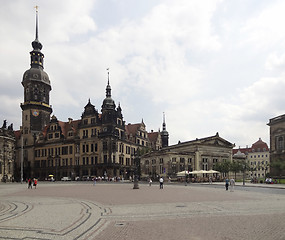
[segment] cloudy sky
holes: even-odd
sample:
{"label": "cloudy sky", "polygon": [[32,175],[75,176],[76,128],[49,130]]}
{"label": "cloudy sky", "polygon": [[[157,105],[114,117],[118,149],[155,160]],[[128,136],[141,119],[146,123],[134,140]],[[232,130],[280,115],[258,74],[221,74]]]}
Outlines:
{"label": "cloudy sky", "polygon": [[170,135],[170,144],[215,135],[218,131],[220,136],[242,148],[253,143],[260,137],[269,144],[269,119],[285,113],[285,32],[284,28],[285,16],[285,1],[249,0],[124,0],[44,0],[2,0],[0,11],[0,122],[7,118],[8,124],[14,123],[14,129],[19,129],[21,124],[21,112],[20,105],[23,101],[23,88],[21,84],[23,74],[30,66],[29,52],[32,50],[31,43],[35,38],[35,5],[39,5],[39,39],[43,46],[42,51],[45,55],[44,67],[50,78],[52,86],[50,103],[53,109],[53,113],[59,120],[66,121],[69,117],[79,120],[89,98],[100,112],[107,82],[107,68],[110,68],[110,83],[112,90],[112,97],[116,103],[121,105],[126,123],[139,123],[143,119],[148,131],[161,129],[163,115],[165,111],[167,128]]}

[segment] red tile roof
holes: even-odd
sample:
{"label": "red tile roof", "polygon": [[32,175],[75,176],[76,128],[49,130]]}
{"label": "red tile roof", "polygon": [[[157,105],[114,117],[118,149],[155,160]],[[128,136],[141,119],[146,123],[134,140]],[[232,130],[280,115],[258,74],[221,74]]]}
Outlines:
{"label": "red tile roof", "polygon": [[129,122],[129,124],[125,126],[126,134],[128,135],[133,134],[131,135],[135,135],[138,130],[141,126],[142,123],[134,124],[130,124]]}
{"label": "red tile roof", "polygon": [[232,153],[235,154],[240,150],[240,152],[245,154],[253,152],[258,152],[269,151],[268,145],[259,138],[259,140],[257,142],[253,143],[251,147],[249,149],[248,147],[246,148],[233,149]]}
{"label": "red tile roof", "polygon": [[148,132],[148,137],[151,142],[156,142],[158,137],[159,132],[150,132],[149,134]]}

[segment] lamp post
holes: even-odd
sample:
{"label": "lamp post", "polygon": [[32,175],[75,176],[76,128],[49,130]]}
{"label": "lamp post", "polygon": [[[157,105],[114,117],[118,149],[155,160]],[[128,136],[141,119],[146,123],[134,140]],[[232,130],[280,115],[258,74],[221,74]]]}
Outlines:
{"label": "lamp post", "polygon": [[186,166],[186,160],[184,164],[185,172],[185,186],[187,186],[187,179]]}
{"label": "lamp post", "polygon": [[3,162],[4,164],[3,168],[4,166],[3,171],[3,178],[2,180],[5,184],[6,182],[6,155],[5,157],[6,153],[6,149],[5,136],[3,139]]}
{"label": "lamp post", "polygon": [[23,182],[23,134],[21,134],[21,166],[20,164],[21,168],[21,185]]}
{"label": "lamp post", "polygon": [[135,156],[134,161],[135,165],[134,180],[134,184],[133,189],[139,189],[138,178],[138,167],[140,159],[139,157]]}

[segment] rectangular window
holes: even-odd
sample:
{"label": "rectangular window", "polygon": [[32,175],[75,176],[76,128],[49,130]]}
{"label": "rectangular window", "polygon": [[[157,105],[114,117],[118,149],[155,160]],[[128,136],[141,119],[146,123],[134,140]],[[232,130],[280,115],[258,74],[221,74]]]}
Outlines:
{"label": "rectangular window", "polygon": [[73,154],[73,146],[69,146],[69,154]]}
{"label": "rectangular window", "polygon": [[107,149],[107,142],[103,142],[103,150],[106,151]]}
{"label": "rectangular window", "polygon": [[68,146],[64,146],[63,148],[62,146],[62,155],[67,155],[68,153]]}

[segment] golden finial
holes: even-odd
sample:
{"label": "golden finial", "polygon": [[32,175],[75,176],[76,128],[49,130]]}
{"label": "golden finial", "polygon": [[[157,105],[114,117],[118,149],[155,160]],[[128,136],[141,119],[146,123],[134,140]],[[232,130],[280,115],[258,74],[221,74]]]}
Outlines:
{"label": "golden finial", "polygon": [[40,7],[37,6],[33,7],[37,10],[35,11],[38,12],[38,8]]}

